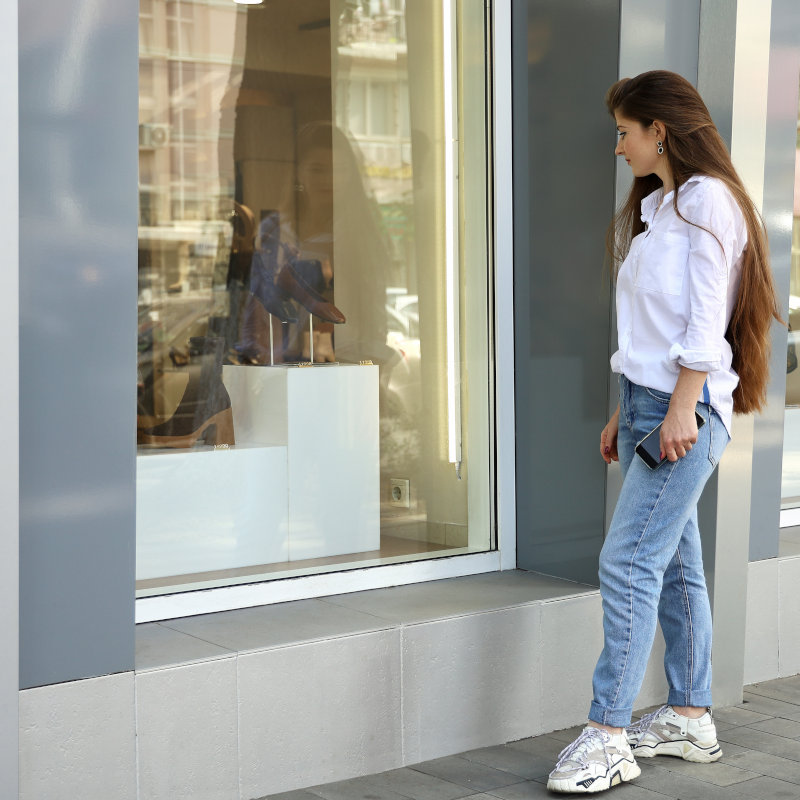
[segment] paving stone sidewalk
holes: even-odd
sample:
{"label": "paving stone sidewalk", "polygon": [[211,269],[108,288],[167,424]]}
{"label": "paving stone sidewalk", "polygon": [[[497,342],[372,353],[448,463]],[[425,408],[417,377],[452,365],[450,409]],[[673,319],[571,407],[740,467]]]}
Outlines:
{"label": "paving stone sidewalk", "polygon": [[[637,780],[597,795],[622,800],[777,800],[800,800],[800,675],[747,686],[742,705],[715,710],[715,719],[724,754],[720,761],[706,766],[668,757],[638,760],[643,772]],[[378,774],[271,796],[267,800],[451,800],[468,797],[472,800],[519,800],[566,797],[549,792],[544,784],[559,752],[580,733],[580,726],[499,746],[485,748]]]}

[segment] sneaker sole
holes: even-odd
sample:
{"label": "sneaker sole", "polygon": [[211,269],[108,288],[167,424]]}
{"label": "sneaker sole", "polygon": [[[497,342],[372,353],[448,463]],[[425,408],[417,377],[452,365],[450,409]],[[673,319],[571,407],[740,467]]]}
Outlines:
{"label": "sneaker sole", "polygon": [[641,774],[641,768],[634,762],[623,760],[613,767],[610,775],[595,779],[589,786],[581,786],[568,779],[549,779],[547,785],[549,791],[560,793],[594,793],[607,790],[620,783],[633,780]]}
{"label": "sneaker sole", "polygon": [[690,762],[699,763],[711,763],[717,761],[722,755],[721,747],[716,743],[706,748],[701,747],[688,741],[681,741],[677,742],[661,742],[651,746],[640,746],[632,747],[632,751],[636,757],[650,758],[658,755],[678,757]]}

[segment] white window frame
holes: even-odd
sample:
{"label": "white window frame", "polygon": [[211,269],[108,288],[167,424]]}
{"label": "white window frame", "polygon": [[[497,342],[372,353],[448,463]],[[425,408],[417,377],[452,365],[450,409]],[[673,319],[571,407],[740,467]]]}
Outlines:
{"label": "white window frame", "polygon": [[493,418],[490,422],[494,444],[494,502],[498,550],[361,568],[355,566],[336,572],[293,577],[264,582],[212,588],[135,599],[135,619],[139,623],[353,592],[516,568],[515,428],[514,399],[513,234],[511,31],[511,0],[496,0],[491,5],[493,124],[492,180],[494,285],[494,349],[495,390]]}

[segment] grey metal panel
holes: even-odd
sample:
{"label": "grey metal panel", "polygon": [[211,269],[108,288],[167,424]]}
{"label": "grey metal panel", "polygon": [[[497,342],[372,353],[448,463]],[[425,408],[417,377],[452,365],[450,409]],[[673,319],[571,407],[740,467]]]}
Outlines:
{"label": "grey metal panel", "polygon": [[700,0],[683,0],[679,3],[669,0],[621,0],[619,72],[620,77],[632,77],[645,71],[656,69],[668,69],[679,73],[695,84],[697,79]]}
{"label": "grey metal panel", "polygon": [[[684,0],[677,4],[668,0],[621,0],[619,67],[619,78],[632,77],[646,71],[656,69],[667,69],[679,73],[696,86],[697,81],[699,24],[700,20],[700,0]],[[632,181],[632,172],[617,158],[617,205],[624,201]]]}
{"label": "grey metal panel", "polygon": [[136,2],[99,3],[94,0],[45,0],[20,4],[20,317],[21,395],[20,680],[22,688],[133,669],[134,662],[135,456],[134,452],[137,211],[138,10]]}
{"label": "grey metal panel", "polygon": [[0,273],[0,361],[3,365],[3,391],[0,395],[0,418],[3,422],[0,428],[0,505],[3,527],[0,539],[0,649],[0,774],[4,793],[10,798],[18,797],[18,725],[19,570],[19,451],[18,447],[19,381],[18,313],[19,309],[18,274],[18,198],[17,3],[5,3],[0,8],[0,70],[4,78],[0,91],[0,102],[4,111],[4,124],[0,132],[0,236],[3,242],[4,267]]}
{"label": "grey metal panel", "polygon": [[722,137],[730,148],[731,141],[733,98],[733,68],[735,61],[736,29],[736,9],[737,3],[730,0],[703,0],[701,7],[701,16],[698,67],[698,86],[711,115]]}
{"label": "grey metal panel", "polygon": [[614,206],[614,129],[602,103],[607,88],[617,79],[619,0],[603,0],[589,4],[575,0],[531,0],[514,5],[512,53],[514,92],[515,256],[515,315],[518,566],[562,577],[596,584],[598,554],[602,543],[604,522],[605,466],[597,452],[598,436],[605,422],[608,390],[609,281],[603,272],[604,237]]}
{"label": "grey metal panel", "polygon": [[[800,82],[800,18],[796,0],[772,0],[771,43],[763,212],[769,236],[772,269],[784,316],[788,308],[792,233],[791,224],[794,193],[794,172],[796,153],[798,90]],[[750,561],[778,556],[786,379],[787,328],[775,323],[773,327],[773,346],[767,408],[755,421],[750,526]]]}

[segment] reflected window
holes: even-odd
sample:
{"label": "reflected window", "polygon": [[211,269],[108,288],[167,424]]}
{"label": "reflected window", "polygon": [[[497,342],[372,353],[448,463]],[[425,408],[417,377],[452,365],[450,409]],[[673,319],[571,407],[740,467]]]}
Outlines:
{"label": "reflected window", "polygon": [[[142,0],[140,7],[140,161],[137,416],[137,594],[145,596],[363,566],[484,551],[491,548],[489,299],[487,67],[484,53],[449,56],[441,40],[442,3],[300,0],[251,6],[195,0]],[[452,3],[459,41],[484,41],[485,6]],[[444,119],[458,119],[464,163],[447,172]],[[468,232],[445,231],[446,211],[468,206],[479,214]],[[457,114],[441,105],[445,96],[458,105]],[[459,302],[470,297],[469,319]]]}

